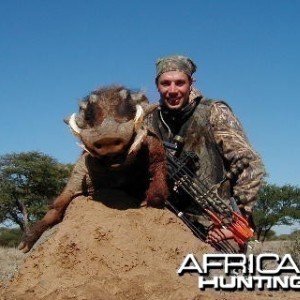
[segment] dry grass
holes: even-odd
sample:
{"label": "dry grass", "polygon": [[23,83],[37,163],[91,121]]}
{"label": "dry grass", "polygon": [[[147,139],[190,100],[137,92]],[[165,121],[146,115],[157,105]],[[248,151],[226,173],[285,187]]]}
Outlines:
{"label": "dry grass", "polygon": [[0,247],[0,286],[9,280],[16,271],[17,271],[19,263],[23,260],[24,256],[25,255],[18,250],[19,249],[13,248]]}
{"label": "dry grass", "polygon": [[259,243],[255,244],[253,251],[253,254],[266,253],[275,253],[281,256],[287,253],[290,253],[291,249],[291,241],[287,240],[277,240],[275,241],[267,241],[263,243]]}
{"label": "dry grass", "polygon": [[300,237],[296,237],[292,243],[291,244],[290,248],[290,252],[292,256],[294,259],[295,263],[299,266],[300,266]]}

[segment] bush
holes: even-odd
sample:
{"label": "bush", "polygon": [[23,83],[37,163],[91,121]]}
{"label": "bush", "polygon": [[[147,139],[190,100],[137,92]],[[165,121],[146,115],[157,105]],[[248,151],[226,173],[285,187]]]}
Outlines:
{"label": "bush", "polygon": [[22,236],[22,231],[18,228],[6,228],[2,227],[4,228],[0,228],[0,246],[9,247],[15,247],[20,243]]}

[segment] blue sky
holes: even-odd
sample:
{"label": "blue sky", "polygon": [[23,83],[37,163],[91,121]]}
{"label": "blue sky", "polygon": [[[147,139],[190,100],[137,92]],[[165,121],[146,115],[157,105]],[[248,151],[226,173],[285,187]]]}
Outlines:
{"label": "blue sky", "polygon": [[0,155],[13,152],[37,150],[50,155],[62,163],[74,163],[80,154],[75,138],[63,122],[63,118],[78,110],[78,100],[97,87],[110,84],[123,84],[129,88],[144,89],[152,102],[158,98],[154,83],[155,70],[154,65],[157,58],[171,54],[181,54],[189,56],[197,63],[196,85],[206,96],[227,101],[242,122],[252,144],[262,157],[269,175],[268,182],[280,185],[287,184],[299,185],[300,111],[300,78],[299,74],[300,62],[300,0],[251,0],[204,1],[200,0],[180,1],[157,0],[145,1],[88,0],[84,1],[70,0],[25,0],[0,1],[0,90],[1,112],[0,124],[1,132]]}

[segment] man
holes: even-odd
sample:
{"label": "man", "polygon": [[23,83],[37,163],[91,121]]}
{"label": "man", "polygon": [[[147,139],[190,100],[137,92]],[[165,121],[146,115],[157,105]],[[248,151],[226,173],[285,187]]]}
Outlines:
{"label": "man", "polygon": [[[226,181],[218,191],[220,197],[227,200],[233,197],[246,218],[250,218],[255,200],[264,175],[264,170],[261,159],[251,146],[240,123],[233,113],[231,109],[225,102],[206,99],[200,92],[193,87],[193,74],[196,70],[196,65],[190,58],[178,55],[173,55],[158,60],[156,64],[156,84],[160,97],[160,105],[148,122],[155,132],[164,142],[180,144],[182,149],[176,154],[180,156],[185,150],[197,154],[198,161],[195,172],[197,179],[210,187],[214,186],[223,180],[226,174],[238,165],[243,167],[234,176]],[[232,232],[220,226],[216,226],[207,217],[203,215],[203,211],[183,195],[179,196],[176,205],[187,217],[191,223],[205,232],[207,242],[213,245],[221,241],[233,238]]]}

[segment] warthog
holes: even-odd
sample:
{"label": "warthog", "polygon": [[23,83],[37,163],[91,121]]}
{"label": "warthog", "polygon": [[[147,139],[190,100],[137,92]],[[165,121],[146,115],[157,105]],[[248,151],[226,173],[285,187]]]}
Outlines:
{"label": "warthog", "polygon": [[73,133],[81,140],[84,149],[83,153],[75,165],[70,177],[63,191],[55,200],[43,219],[34,224],[25,234],[18,248],[25,253],[28,252],[46,229],[62,221],[66,209],[70,202],[78,195],[94,196],[96,192],[101,193],[101,189],[105,188],[120,189],[134,196],[138,202],[138,206],[143,203],[148,206],[163,207],[168,195],[168,189],[166,179],[166,168],[164,148],[159,139],[143,125],[143,118],[155,109],[155,105],[149,105],[145,94],[134,92],[123,87],[106,87],[94,91],[80,103],[79,115],[73,114],[67,121]]}

